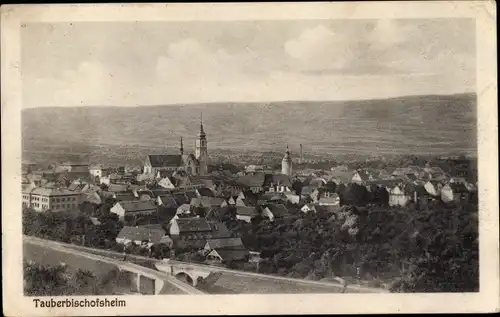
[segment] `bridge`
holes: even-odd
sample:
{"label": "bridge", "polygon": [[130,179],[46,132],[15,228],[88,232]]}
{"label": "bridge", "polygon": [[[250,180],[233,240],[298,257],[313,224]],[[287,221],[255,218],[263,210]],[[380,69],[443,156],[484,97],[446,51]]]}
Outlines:
{"label": "bridge", "polygon": [[[74,252],[79,252],[88,256],[96,256],[99,260],[103,259],[112,260],[116,265],[136,274],[146,272],[156,279],[158,273],[164,281],[167,277],[171,286],[181,282],[179,290],[185,289],[184,293],[191,292],[206,293],[273,293],[277,294],[282,293],[387,293],[388,291],[383,289],[342,283],[315,281],[233,270],[218,266],[184,262],[167,259],[161,260],[133,255],[127,255],[127,262],[123,262],[123,254],[108,250],[98,249],[46,240],[25,236],[24,241],[38,241],[38,243],[50,243],[50,245]],[[204,292],[199,289],[204,289]]]}
{"label": "bridge", "polygon": [[99,265],[107,264],[119,269],[119,271],[126,272],[132,275],[133,291],[142,294],[146,294],[151,293],[156,295],[161,294],[177,293],[186,294],[207,294],[189,284],[185,283],[174,277],[156,270],[132,263],[123,261],[100,255],[90,253],[70,247],[72,245],[32,237],[24,236],[23,239],[24,247],[36,252],[47,254],[48,251],[57,252],[56,259],[64,259],[64,263],[72,267],[81,268],[85,263],[82,258],[94,261]]}
{"label": "bridge", "polygon": [[200,284],[209,285],[215,283],[220,279],[236,281],[234,280],[246,281],[245,285],[248,289],[249,284],[254,284],[254,290],[258,292],[281,293],[305,292],[316,293],[388,293],[384,289],[368,287],[357,285],[349,285],[345,283],[337,282],[329,282],[315,281],[270,275],[228,269],[224,267],[201,264],[183,262],[167,259],[155,262],[156,268],[160,271],[167,273],[195,286],[199,286]]}

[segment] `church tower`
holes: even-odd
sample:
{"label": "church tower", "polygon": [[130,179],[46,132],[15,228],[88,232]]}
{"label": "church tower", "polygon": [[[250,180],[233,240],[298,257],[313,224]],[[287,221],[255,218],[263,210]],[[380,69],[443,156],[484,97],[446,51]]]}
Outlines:
{"label": "church tower", "polygon": [[281,174],[291,176],[292,172],[292,161],[289,149],[287,144],[287,146],[286,151],[282,161],[282,169]]}
{"label": "church tower", "polygon": [[200,118],[200,131],[198,134],[198,138],[195,142],[195,156],[196,158],[199,162],[199,175],[206,175],[208,172],[208,167],[207,169],[208,161],[208,157],[207,144],[206,135],[203,128],[202,115]]}
{"label": "church tower", "polygon": [[181,136],[180,141],[180,151],[181,157],[184,153],[183,144],[183,139]]}

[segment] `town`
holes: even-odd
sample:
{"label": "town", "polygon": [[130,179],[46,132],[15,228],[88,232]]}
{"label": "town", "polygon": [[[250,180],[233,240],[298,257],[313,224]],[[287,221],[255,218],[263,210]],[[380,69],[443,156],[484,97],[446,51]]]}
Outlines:
{"label": "town", "polygon": [[[401,166],[393,168],[351,168],[345,165],[333,166],[327,170],[294,167],[304,165],[302,145],[298,159],[293,157],[285,144],[280,169],[259,165],[248,165],[236,172],[210,165],[207,135],[201,121],[193,154],[187,152],[180,137],[178,153],[147,155],[141,168],[110,167],[84,162],[64,162],[49,170],[38,168],[36,163],[23,161],[22,172],[23,232],[27,235],[124,253],[124,261],[128,254],[163,259],[171,259],[222,266],[238,270],[316,280],[326,280],[340,277],[358,283],[376,280],[379,287],[391,287],[383,283],[411,269],[410,259],[417,251],[412,248],[395,252],[392,242],[404,235],[405,241],[429,234],[429,228],[423,228],[414,215],[443,217],[442,213],[455,214],[446,208],[460,208],[472,214],[477,206],[477,173],[471,160],[457,157],[436,159],[443,167],[428,164]],[[372,241],[363,241],[362,231],[372,230],[379,231]],[[439,229],[438,224],[426,222],[425,226]],[[367,250],[368,245],[383,250]],[[434,215],[437,208],[441,215]]]}

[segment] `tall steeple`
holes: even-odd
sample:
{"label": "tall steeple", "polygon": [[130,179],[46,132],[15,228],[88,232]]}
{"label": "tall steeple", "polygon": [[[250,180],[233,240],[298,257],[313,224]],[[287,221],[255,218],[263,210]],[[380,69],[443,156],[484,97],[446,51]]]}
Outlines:
{"label": "tall steeple", "polygon": [[198,134],[198,138],[195,142],[195,156],[199,163],[199,174],[202,175],[206,175],[208,171],[207,164],[208,166],[208,148],[207,143],[206,134],[204,131],[202,116],[202,112],[200,115],[200,130]]}
{"label": "tall steeple", "polygon": [[180,154],[182,155],[184,154],[183,143],[183,139],[181,135],[180,140]]}
{"label": "tall steeple", "polygon": [[291,158],[289,148],[287,143],[286,151],[284,156],[282,160],[282,169],[281,173],[285,175],[291,176],[292,172],[292,160]]}
{"label": "tall steeple", "polygon": [[203,125],[202,112],[200,115],[200,128],[199,137],[206,137],[206,135],[204,131]]}

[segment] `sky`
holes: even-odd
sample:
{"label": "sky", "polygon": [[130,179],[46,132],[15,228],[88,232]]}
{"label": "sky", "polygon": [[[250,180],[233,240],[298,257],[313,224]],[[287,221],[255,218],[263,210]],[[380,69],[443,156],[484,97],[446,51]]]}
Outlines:
{"label": "sky", "polygon": [[23,107],[124,106],[158,105],[209,102],[256,102],[298,100],[349,100],[383,98],[410,95],[475,92],[476,80],[476,58],[475,23],[473,19],[438,19],[365,20],[223,21],[119,22],[37,23],[26,25],[21,34],[21,74],[23,89]]}

